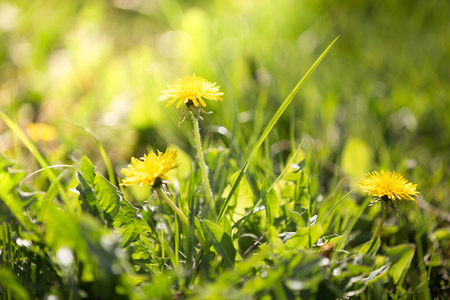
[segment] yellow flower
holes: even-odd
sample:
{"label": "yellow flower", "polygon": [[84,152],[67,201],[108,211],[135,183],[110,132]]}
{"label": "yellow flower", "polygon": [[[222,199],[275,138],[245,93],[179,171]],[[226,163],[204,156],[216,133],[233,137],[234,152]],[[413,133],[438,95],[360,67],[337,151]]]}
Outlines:
{"label": "yellow flower", "polygon": [[387,172],[381,171],[380,173],[376,172],[368,173],[364,178],[359,181],[359,186],[369,194],[375,197],[380,198],[388,199],[392,201],[399,199],[409,200],[417,202],[413,197],[419,194],[417,190],[417,185],[409,182],[401,175],[394,172]]}
{"label": "yellow flower", "polygon": [[44,123],[31,123],[27,125],[26,129],[27,133],[32,140],[37,141],[42,140],[40,141],[49,142],[55,140],[57,136],[57,130],[53,127]]}
{"label": "yellow flower", "polygon": [[131,163],[128,168],[124,168],[120,171],[128,178],[123,179],[121,185],[126,186],[137,184],[141,186],[148,183],[152,186],[159,185],[162,179],[166,179],[165,173],[166,173],[172,169],[178,167],[174,163],[176,156],[176,151],[166,150],[165,154],[157,150],[157,154],[151,152],[138,160],[133,157],[131,159]]}
{"label": "yellow flower", "polygon": [[191,100],[195,107],[199,107],[199,103],[206,108],[206,104],[203,98],[217,101],[222,100],[221,96],[224,94],[219,91],[220,86],[216,86],[215,87],[216,83],[212,83],[201,77],[197,76],[194,74],[178,80],[173,84],[168,86],[169,89],[162,91],[162,96],[157,100],[162,101],[169,100],[165,107],[167,108],[176,101],[178,100],[177,109],[184,103],[189,105]]}

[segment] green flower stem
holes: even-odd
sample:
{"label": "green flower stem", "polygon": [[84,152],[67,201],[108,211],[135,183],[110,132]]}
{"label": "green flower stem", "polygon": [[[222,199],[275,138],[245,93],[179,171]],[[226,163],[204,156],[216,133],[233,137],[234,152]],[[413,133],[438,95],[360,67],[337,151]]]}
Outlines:
{"label": "green flower stem", "polygon": [[189,226],[189,221],[188,219],[183,213],[171,200],[166,194],[166,193],[159,188],[157,189],[157,193],[160,199],[162,194],[162,197],[177,214],[180,218],[182,222]]}
{"label": "green flower stem", "polygon": [[210,206],[211,211],[215,216],[215,204],[214,206],[212,191],[210,185],[207,171],[203,153],[201,142],[198,120],[191,111],[191,116],[193,124],[195,141],[198,154],[199,162],[200,167],[206,192],[206,197],[208,202]]}
{"label": "green flower stem", "polygon": [[384,211],[383,212],[382,218],[379,225],[377,230],[371,240],[375,240],[379,235],[381,232],[381,230],[386,218],[388,207],[388,205],[387,204],[383,204]]}
{"label": "green flower stem", "polygon": [[[190,223],[188,219],[183,213],[167,195],[161,188],[156,189],[159,199],[163,198],[175,212],[180,218],[183,223],[189,227]],[[196,238],[197,238],[200,243],[205,251],[208,253],[209,249],[206,242],[201,234],[196,231],[194,233]]]}

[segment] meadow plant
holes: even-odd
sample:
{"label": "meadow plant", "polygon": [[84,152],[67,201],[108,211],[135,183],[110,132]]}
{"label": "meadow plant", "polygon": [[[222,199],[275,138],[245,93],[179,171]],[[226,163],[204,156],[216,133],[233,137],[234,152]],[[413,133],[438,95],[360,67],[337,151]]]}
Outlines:
{"label": "meadow plant", "polygon": [[204,185],[206,198],[210,208],[210,212],[214,215],[216,214],[215,210],[214,199],[208,175],[208,168],[205,162],[202,146],[200,131],[198,122],[201,118],[201,112],[206,113],[202,108],[207,106],[204,99],[219,101],[223,101],[221,97],[223,93],[219,91],[220,86],[216,86],[216,83],[212,83],[203,78],[194,74],[178,80],[173,84],[168,86],[168,90],[162,91],[162,95],[159,99],[159,101],[164,101],[169,100],[165,107],[168,107],[175,102],[178,101],[176,108],[178,108],[183,104],[185,104],[182,113],[182,119],[180,123],[185,119],[186,114],[190,114],[193,123],[195,143],[198,155],[198,158]]}
{"label": "meadow plant", "polygon": [[371,240],[377,238],[380,233],[388,211],[390,207],[397,211],[398,211],[396,200],[405,200],[414,201],[417,205],[417,201],[413,197],[418,195],[417,185],[407,181],[403,176],[394,172],[388,172],[380,171],[380,173],[376,171],[368,174],[359,181],[359,186],[370,195],[374,197],[372,203],[380,203],[383,211],[383,215],[377,230]]}
{"label": "meadow plant", "polygon": [[[113,168],[102,143],[90,130],[78,125],[96,139],[109,176],[108,181],[85,155],[70,170],[77,170],[70,177],[65,170],[58,175],[54,169],[62,165],[50,165],[32,140],[55,142],[55,131],[43,125],[29,125],[27,136],[16,122],[0,110],[0,116],[6,125],[25,146],[39,164],[41,169],[27,177],[10,158],[0,155],[0,238],[1,244],[0,293],[2,299],[82,299],[337,299],[359,297],[363,299],[398,298],[418,294],[425,299],[432,299],[428,287],[432,266],[436,266],[436,242],[430,253],[427,267],[418,235],[415,245],[400,238],[389,244],[378,238],[390,207],[397,210],[396,201],[402,199],[416,202],[417,187],[395,172],[372,172],[358,182],[360,187],[374,199],[360,198],[344,186],[345,179],[335,170],[331,176],[319,167],[316,148],[309,148],[292,138],[287,156],[271,157],[272,147],[268,141],[278,134],[274,129],[302,86],[336,42],[337,37],[318,57],[284,100],[264,128],[256,131],[251,144],[238,133],[233,138],[249,151],[223,144],[204,155],[199,125],[207,100],[221,101],[224,94],[216,84],[194,74],[178,80],[161,93],[159,101],[167,101],[166,108],[175,103],[177,108],[183,107],[180,125],[187,116],[192,119],[200,176],[190,158],[182,149],[150,152],[139,158],[132,157],[130,163],[120,171],[124,176],[118,188]],[[370,200],[381,203],[383,211],[381,222],[372,238],[370,228],[377,213],[366,206]],[[25,181],[32,175],[38,178],[34,181],[46,192],[35,192],[31,187],[24,191]],[[419,274],[407,278],[416,252],[419,257]],[[187,175],[168,176],[189,165],[193,166]],[[410,281],[420,276],[423,284],[415,286]],[[274,145],[281,147],[278,139]]]}
{"label": "meadow plant", "polygon": [[159,151],[156,153],[152,152],[139,159],[132,157],[131,159],[131,163],[128,168],[124,168],[120,171],[127,177],[123,179],[121,185],[126,186],[137,184],[141,186],[146,184],[150,184],[152,192],[157,194],[159,198],[165,200],[173,210],[177,213],[181,220],[187,224],[190,224],[187,218],[183,213],[170,199],[167,194],[168,193],[165,173],[177,167],[174,163],[176,156],[176,151],[166,150],[165,154]]}

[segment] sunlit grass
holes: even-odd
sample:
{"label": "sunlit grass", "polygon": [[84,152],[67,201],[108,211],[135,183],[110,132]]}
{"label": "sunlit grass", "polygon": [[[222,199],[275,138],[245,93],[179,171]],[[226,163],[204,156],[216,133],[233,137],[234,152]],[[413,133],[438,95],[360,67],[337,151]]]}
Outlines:
{"label": "sunlit grass", "polygon": [[[448,299],[449,237],[448,135],[450,126],[448,100],[448,4],[432,1],[419,4],[402,1],[391,2],[381,7],[368,1],[353,3],[321,1],[260,1],[253,3],[230,1],[121,1],[59,2],[50,0],[38,2],[20,1],[0,4],[0,153],[0,282],[2,299],[35,299],[54,295],[61,299],[102,298],[284,299],[387,298]],[[169,83],[194,73],[218,84],[223,102],[209,101],[204,109],[212,112],[197,123],[198,139],[192,135],[192,123],[180,123],[182,111],[157,100]],[[398,212],[380,213],[380,207],[367,205],[372,199],[356,186],[359,179],[370,170],[394,170],[419,186],[418,206],[410,201],[398,202]],[[130,158],[165,149],[177,150],[176,169],[167,172],[167,186],[161,188],[118,186]],[[51,138],[35,138],[39,129],[51,128]],[[204,163],[198,162],[196,144],[203,148]],[[339,41],[326,47],[339,34]]]}

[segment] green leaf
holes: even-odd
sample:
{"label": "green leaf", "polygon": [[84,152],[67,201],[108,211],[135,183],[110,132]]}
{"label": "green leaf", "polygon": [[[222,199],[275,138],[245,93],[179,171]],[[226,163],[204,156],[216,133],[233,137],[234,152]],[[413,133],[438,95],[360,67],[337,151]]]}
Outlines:
{"label": "green leaf", "polygon": [[230,235],[226,234],[224,230],[216,224],[208,220],[203,220],[203,229],[206,236],[210,241],[214,248],[217,252],[219,256],[223,258],[226,266],[231,269],[234,268],[235,259],[236,255],[236,251],[234,247]]}
{"label": "green leaf", "polygon": [[310,227],[299,228],[295,234],[286,241],[286,246],[292,248],[296,249],[300,249],[307,248],[309,244],[314,245],[323,234],[325,232],[320,224],[316,224]]}
{"label": "green leaf", "polygon": [[229,218],[222,218],[219,223],[216,224],[221,227],[227,234],[231,236],[232,232],[232,228],[229,220],[227,219]]}
{"label": "green leaf", "polygon": [[74,249],[84,243],[79,230],[79,222],[80,216],[79,216],[62,211],[56,204],[50,203],[47,208],[43,222],[45,225],[45,235],[44,237],[46,244],[54,249],[58,249],[59,247],[64,246]]}
{"label": "green leaf", "polygon": [[245,224],[245,223],[249,218],[255,211],[255,210],[263,201],[266,195],[269,192],[274,188],[285,175],[291,167],[290,165],[291,165],[293,161],[297,156],[297,155],[300,151],[302,143],[300,143],[296,151],[282,172],[268,188],[259,200],[255,203],[250,211],[242,218],[233,225],[233,227],[237,227],[242,228]]}
{"label": "green leaf", "polygon": [[196,236],[198,240],[201,244],[203,248],[205,251],[209,251],[209,245],[207,245],[207,240],[203,228],[202,224],[198,218],[194,217],[195,228],[197,229],[197,234]]}
{"label": "green leaf", "polygon": [[76,189],[79,193],[79,201],[80,199],[82,209],[89,212],[95,216],[99,216],[103,220],[101,209],[99,205],[93,189],[88,180],[84,176],[82,172],[76,171],[76,178],[79,184]]}
{"label": "green leaf", "polygon": [[142,240],[146,238],[142,238],[138,241],[135,241],[130,249],[131,257],[133,260],[135,264],[137,262],[135,261],[144,262],[151,261],[152,248],[147,247],[142,241]]}
{"label": "green leaf", "polygon": [[[253,200],[253,194],[250,186],[245,178],[244,178],[241,185],[239,187],[235,192],[234,195],[229,204],[229,206],[233,208],[233,213],[232,218],[235,222],[240,218],[245,215],[247,209],[254,205]],[[223,192],[222,197],[228,197],[229,194],[232,188],[230,183],[229,187],[228,185]],[[233,183],[235,182],[239,172],[235,172],[230,178],[230,182]]]}
{"label": "green leaf", "polygon": [[364,255],[365,254],[376,254],[376,252],[379,248],[381,244],[381,241],[379,235],[376,239],[366,242],[357,252]]}
{"label": "green leaf", "polygon": [[[91,208],[91,212],[95,212],[94,215],[99,214],[102,219],[109,224],[110,224],[119,210],[122,199],[122,195],[117,189],[117,188],[104,178],[95,172],[95,166],[85,157],[83,157],[80,164],[80,171],[77,172],[77,178],[80,184],[77,189],[80,193],[80,198],[83,203],[87,202]],[[99,210],[100,207],[101,213]]]}
{"label": "green leaf", "polygon": [[306,227],[306,224],[303,218],[300,213],[299,213],[295,211],[291,211],[289,208],[288,210],[289,212],[291,217],[294,221],[296,223],[297,227]]}
{"label": "green leaf", "polygon": [[384,265],[377,269],[371,272],[370,272],[369,276],[366,277],[361,280],[362,282],[366,282],[370,284],[378,280],[387,274],[387,272],[390,267],[389,263],[388,265]]}
{"label": "green leaf", "polygon": [[97,196],[100,206],[104,212],[112,217],[114,217],[118,211],[120,207],[121,199],[122,201],[122,196],[119,190],[113,185],[103,177],[97,174],[96,174],[94,182],[94,191],[96,192]]}
{"label": "green leaf", "polygon": [[275,218],[278,214],[279,208],[278,199],[275,191],[272,189],[269,190],[270,186],[268,181],[268,177],[266,177],[263,183],[263,187],[261,191],[262,195],[267,194],[264,196],[266,197],[262,196],[262,198],[264,197],[265,201],[266,212],[267,218],[267,222],[269,226],[273,225],[274,223]]}
{"label": "green leaf", "polygon": [[283,246],[283,243],[279,236],[279,235],[275,227],[271,225],[269,225],[267,234],[269,243],[275,248],[273,249],[277,249]]}
{"label": "green leaf", "polygon": [[137,238],[141,234],[151,232],[151,229],[139,214],[139,210],[132,205],[124,198],[122,193],[113,185],[103,177],[95,172],[95,166],[84,156],[81,161],[79,170],[77,173],[77,179],[79,183],[77,189],[80,193],[79,197],[82,203],[83,208],[88,209],[93,215],[98,216],[108,225],[113,227],[122,237],[122,246],[127,246]]}
{"label": "green leaf", "polygon": [[329,51],[339,37],[336,37],[330,44],[322,53],[316,60],[306,73],[300,80],[291,92],[283,102],[267,126],[257,142],[253,147],[251,152],[244,164],[239,172],[238,176],[221,208],[218,217],[219,221],[223,216],[228,207],[230,201],[232,197],[244,176],[249,164],[264,141],[281,116],[287,108],[299,90],[306,80],[311,74],[319,64]]}
{"label": "green leaf", "polygon": [[80,168],[79,166],[80,171],[86,179],[88,182],[92,184],[94,181],[95,175],[95,167],[86,156],[83,156],[80,163]]}
{"label": "green leaf", "polygon": [[394,284],[397,284],[401,278],[404,273],[405,275],[409,268],[416,249],[416,245],[412,244],[404,244],[391,247],[386,247],[385,250],[386,253],[389,257],[392,264],[389,270],[389,275],[392,276]]}
{"label": "green leaf", "polygon": [[[98,219],[88,214],[82,212],[78,215],[69,213],[62,210],[54,203],[50,203],[47,209],[46,216],[44,221],[46,232],[44,238],[47,246],[55,252],[61,247],[66,247],[73,251],[76,256],[76,262],[81,266],[78,272],[81,277],[81,281],[96,281],[97,285],[105,287],[105,283],[111,283],[117,280],[118,272],[122,273],[127,272],[128,267],[128,263],[124,258],[124,254],[119,246],[120,236],[112,233],[111,229],[105,227]],[[113,286],[109,285],[113,288],[101,292],[105,298],[111,299],[114,292]]]}
{"label": "green leaf", "polygon": [[450,228],[448,227],[444,228],[442,228],[436,229],[433,233],[437,240],[441,241],[442,240],[446,239],[450,239]]}
{"label": "green leaf", "polygon": [[127,246],[136,239],[138,235],[151,232],[151,229],[147,223],[143,219],[139,214],[139,210],[132,205],[126,200],[122,199],[121,207],[117,214],[114,218],[112,226],[122,235],[122,241],[121,245],[125,247]]}
{"label": "green leaf", "polygon": [[[375,270],[370,272],[368,276],[363,277],[365,267],[361,266],[356,266],[357,273],[362,273],[361,275],[359,274],[348,279],[348,283],[346,287],[346,291],[344,295],[347,298],[356,296],[362,293],[368,286],[381,278],[386,275],[389,268],[389,263]],[[359,269],[358,267],[360,267],[360,271]]]}

